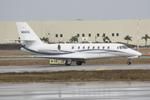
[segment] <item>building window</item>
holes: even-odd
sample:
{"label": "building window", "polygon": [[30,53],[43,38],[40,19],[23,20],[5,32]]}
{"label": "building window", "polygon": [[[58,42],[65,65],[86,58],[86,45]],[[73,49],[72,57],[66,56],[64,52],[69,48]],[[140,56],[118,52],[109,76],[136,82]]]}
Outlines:
{"label": "building window", "polygon": [[101,34],[97,33],[97,37],[101,36],[99,35]]}
{"label": "building window", "polygon": [[100,49],[99,45],[97,49]]}
{"label": "building window", "polygon": [[55,37],[58,37],[58,34],[56,34]]}
{"label": "building window", "polygon": [[74,49],[74,46],[72,46],[72,49]]}
{"label": "building window", "polygon": [[82,37],[85,37],[85,34],[83,32]]}
{"label": "building window", "polygon": [[112,33],[112,36],[114,36],[114,33]]}
{"label": "building window", "polygon": [[107,48],[108,49],[110,49],[109,45]]}
{"label": "building window", "polygon": [[63,37],[63,34],[60,34],[60,37]]}
{"label": "building window", "polygon": [[105,37],[105,33],[103,33],[103,37]]}
{"label": "building window", "polygon": [[90,46],[88,46],[88,49],[90,49]]}
{"label": "building window", "polygon": [[89,33],[88,36],[91,37],[91,33]]}
{"label": "building window", "polygon": [[104,49],[105,49],[104,45],[103,48]]}
{"label": "building window", "polygon": [[80,35],[81,34],[77,34],[78,38]]}
{"label": "building window", "polygon": [[119,36],[119,33],[116,33],[116,36]]}

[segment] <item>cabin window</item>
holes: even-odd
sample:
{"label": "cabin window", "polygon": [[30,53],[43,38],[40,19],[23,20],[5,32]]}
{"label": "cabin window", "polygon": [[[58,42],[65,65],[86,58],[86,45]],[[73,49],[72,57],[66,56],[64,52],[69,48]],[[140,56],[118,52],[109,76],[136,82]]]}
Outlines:
{"label": "cabin window", "polygon": [[108,49],[110,49],[109,45],[107,48]]}
{"label": "cabin window", "polygon": [[88,46],[88,49],[90,49],[90,46]]}
{"label": "cabin window", "polygon": [[93,48],[94,49],[95,49],[94,45]]}
{"label": "cabin window", "polygon": [[80,46],[78,46],[78,49],[80,49]]}
{"label": "cabin window", "polygon": [[100,49],[99,45],[97,48],[98,49]]}
{"label": "cabin window", "polygon": [[99,35],[101,34],[97,33],[97,37],[101,36]]}
{"label": "cabin window", "polygon": [[72,49],[74,49],[74,46],[72,46]]}
{"label": "cabin window", "polygon": [[103,48],[104,49],[105,49],[104,45]]}
{"label": "cabin window", "polygon": [[80,35],[81,34],[77,34],[78,38]]}
{"label": "cabin window", "polygon": [[85,46],[83,46],[83,49],[85,49]]}

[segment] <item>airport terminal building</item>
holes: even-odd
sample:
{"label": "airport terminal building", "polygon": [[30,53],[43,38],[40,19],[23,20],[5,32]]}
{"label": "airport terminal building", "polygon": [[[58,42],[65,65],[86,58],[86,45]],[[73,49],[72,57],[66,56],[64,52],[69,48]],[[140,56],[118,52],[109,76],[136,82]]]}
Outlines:
{"label": "airport terminal building", "polygon": [[[150,19],[146,19],[126,20],[83,20],[79,19],[81,20],[75,20],[55,21],[29,21],[28,23],[30,26],[37,34],[40,38],[48,38],[50,43],[51,41],[52,43],[57,42],[70,42],[73,37],[77,37],[78,38],[78,42],[121,42],[138,45],[146,45],[144,44],[150,45]],[[18,42],[15,40],[18,40],[18,36],[15,22],[9,21],[10,22],[2,21],[0,23],[0,43],[11,43]]]}

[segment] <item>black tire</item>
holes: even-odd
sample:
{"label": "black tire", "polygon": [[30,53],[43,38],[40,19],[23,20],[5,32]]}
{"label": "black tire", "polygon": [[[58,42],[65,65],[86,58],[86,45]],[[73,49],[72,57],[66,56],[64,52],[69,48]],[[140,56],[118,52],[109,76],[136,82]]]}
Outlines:
{"label": "black tire", "polygon": [[128,59],[127,64],[130,65],[132,64],[131,59]]}
{"label": "black tire", "polygon": [[76,61],[76,65],[82,65],[83,62],[81,61]]}
{"label": "black tire", "polygon": [[132,64],[130,60],[128,63],[128,65],[131,65]]}
{"label": "black tire", "polygon": [[66,60],[65,63],[66,66],[70,66],[72,63],[72,61],[70,60]]}

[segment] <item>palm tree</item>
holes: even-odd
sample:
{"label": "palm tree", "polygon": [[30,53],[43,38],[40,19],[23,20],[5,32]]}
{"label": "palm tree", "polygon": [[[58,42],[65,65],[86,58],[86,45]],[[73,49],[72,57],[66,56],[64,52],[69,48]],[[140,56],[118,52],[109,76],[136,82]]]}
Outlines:
{"label": "palm tree", "polygon": [[77,36],[72,36],[70,40],[68,41],[73,42],[75,42],[73,43],[78,42],[78,36],[76,35]]}
{"label": "palm tree", "polygon": [[109,37],[107,36],[103,36],[103,42],[106,43],[111,43],[111,41]]}
{"label": "palm tree", "polygon": [[127,42],[128,45],[130,40],[131,42],[132,40],[132,36],[127,35],[127,36],[124,37],[124,40],[128,41]]}
{"label": "palm tree", "polygon": [[47,43],[49,43],[49,38],[45,37],[43,37],[39,39],[41,39],[41,40]]}
{"label": "palm tree", "polygon": [[142,39],[146,40],[145,41],[145,46],[147,46],[147,42],[149,38],[150,40],[150,36],[147,35],[149,34],[144,34],[146,35],[141,38]]}
{"label": "palm tree", "polygon": [[19,36],[18,39],[18,43],[21,43],[20,38]]}

